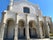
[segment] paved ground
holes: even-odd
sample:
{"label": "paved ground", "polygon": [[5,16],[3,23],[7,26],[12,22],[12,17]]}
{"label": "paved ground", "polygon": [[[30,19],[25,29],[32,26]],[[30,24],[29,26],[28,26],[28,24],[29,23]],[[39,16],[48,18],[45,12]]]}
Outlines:
{"label": "paved ground", "polygon": [[49,39],[30,39],[33,40],[51,40]]}
{"label": "paved ground", "polygon": [[[47,38],[45,39],[29,39],[32,40],[51,40]],[[21,40],[27,40],[25,39],[18,39]]]}
{"label": "paved ground", "polygon": [[49,39],[52,40],[53,40],[53,39]]}

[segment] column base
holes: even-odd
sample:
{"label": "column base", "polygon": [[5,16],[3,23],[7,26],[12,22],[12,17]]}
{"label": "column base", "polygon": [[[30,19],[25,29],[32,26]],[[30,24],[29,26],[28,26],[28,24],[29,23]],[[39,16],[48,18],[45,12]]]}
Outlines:
{"label": "column base", "polygon": [[30,38],[26,39],[29,40],[30,40]]}
{"label": "column base", "polygon": [[15,37],[14,40],[18,40],[19,39]]}
{"label": "column base", "polygon": [[0,38],[0,40],[3,40],[3,38]]}
{"label": "column base", "polygon": [[45,38],[49,38],[49,36],[47,35],[45,35]]}

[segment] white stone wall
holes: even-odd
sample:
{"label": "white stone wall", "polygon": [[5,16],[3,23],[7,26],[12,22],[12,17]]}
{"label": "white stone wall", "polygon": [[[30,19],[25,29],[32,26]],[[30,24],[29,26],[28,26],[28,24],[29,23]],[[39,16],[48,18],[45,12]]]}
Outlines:
{"label": "white stone wall", "polygon": [[7,23],[7,22],[9,19],[13,19],[15,21],[16,14],[10,11],[8,11],[4,14],[4,18],[3,23]]}
{"label": "white stone wall", "polygon": [[[40,35],[40,37],[42,37],[42,28],[40,27],[40,23],[39,23],[41,20],[43,22],[45,21],[40,10],[38,6],[34,5],[31,4],[32,4],[24,1],[16,4],[15,4],[12,6],[12,10],[8,10],[8,11],[6,11],[6,13],[4,14],[4,19],[3,19],[3,22],[4,24],[2,25],[2,28],[3,30],[1,32],[2,32],[2,40],[3,40],[4,32],[8,20],[9,20],[11,19],[14,20],[14,21],[16,25],[15,25],[15,30],[17,31],[15,32],[15,38],[17,38],[17,36],[16,36],[17,34],[16,33],[18,30],[16,29],[18,27],[18,22],[19,22],[19,20],[23,20],[25,22],[25,29],[26,29],[26,33],[28,34],[26,35],[29,40],[29,30],[27,28],[29,28],[29,23],[30,21],[34,21],[35,23],[37,23],[36,25],[36,28],[38,32],[37,31],[38,35]],[[30,13],[25,13],[23,12],[23,7],[28,7],[30,9]],[[46,24],[47,22],[50,22],[50,19],[48,17],[46,17]],[[37,20],[37,17],[39,15],[38,20]],[[21,36],[23,33],[21,33]],[[40,14],[40,15],[39,14]],[[37,22],[38,22],[38,23]],[[46,26],[47,27],[47,26]],[[22,30],[22,29],[21,29]],[[22,32],[22,31],[21,31]],[[28,33],[27,33],[28,32]],[[17,40],[18,40],[18,39]]]}

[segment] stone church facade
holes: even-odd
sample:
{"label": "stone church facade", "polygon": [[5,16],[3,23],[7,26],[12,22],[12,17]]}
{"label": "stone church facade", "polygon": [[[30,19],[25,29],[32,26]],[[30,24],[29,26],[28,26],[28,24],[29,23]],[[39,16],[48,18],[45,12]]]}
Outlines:
{"label": "stone church facade", "polygon": [[14,0],[10,0],[10,3],[8,7],[7,6],[7,10],[4,10],[2,13],[2,18],[0,28],[0,40],[27,40],[38,39],[42,39],[46,38],[50,39],[50,33],[53,33],[53,30],[52,32],[53,28],[52,25],[52,21],[51,17],[45,16],[43,16],[41,11],[38,5],[37,4],[33,5],[35,4],[32,4],[26,0],[18,0],[16,3]]}

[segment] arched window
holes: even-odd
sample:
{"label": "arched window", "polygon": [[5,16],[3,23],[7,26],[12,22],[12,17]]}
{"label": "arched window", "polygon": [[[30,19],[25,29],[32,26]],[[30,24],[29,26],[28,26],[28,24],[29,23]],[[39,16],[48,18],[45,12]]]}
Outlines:
{"label": "arched window", "polygon": [[23,9],[24,13],[30,13],[30,9],[28,7],[24,7]]}

